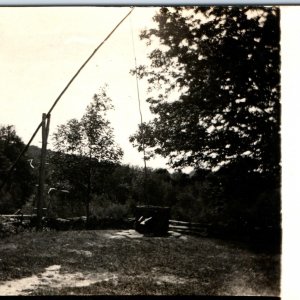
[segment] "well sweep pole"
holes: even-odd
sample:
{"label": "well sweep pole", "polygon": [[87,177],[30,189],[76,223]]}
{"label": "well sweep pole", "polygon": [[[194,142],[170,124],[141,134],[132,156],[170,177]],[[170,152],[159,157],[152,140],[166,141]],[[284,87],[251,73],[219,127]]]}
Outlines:
{"label": "well sweep pole", "polygon": [[43,113],[42,116],[42,141],[41,156],[40,160],[39,179],[38,191],[37,204],[37,221],[36,230],[39,231],[42,229],[43,203],[44,205],[44,194],[45,172],[45,164],[46,160],[47,144],[48,135],[49,133],[50,115]]}

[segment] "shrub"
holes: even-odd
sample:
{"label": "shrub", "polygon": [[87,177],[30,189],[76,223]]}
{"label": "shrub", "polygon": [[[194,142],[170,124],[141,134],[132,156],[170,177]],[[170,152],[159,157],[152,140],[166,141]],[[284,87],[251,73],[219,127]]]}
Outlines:
{"label": "shrub", "polygon": [[94,198],[90,206],[91,216],[96,216],[99,218],[109,218],[117,220],[122,219],[129,217],[131,209],[129,204],[125,204],[115,203],[110,201],[107,196],[103,195],[95,197]]}

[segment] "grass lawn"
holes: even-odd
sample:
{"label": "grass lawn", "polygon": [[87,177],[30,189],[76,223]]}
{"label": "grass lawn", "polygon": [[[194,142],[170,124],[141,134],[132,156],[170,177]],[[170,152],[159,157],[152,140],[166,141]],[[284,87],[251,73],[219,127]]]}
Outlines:
{"label": "grass lawn", "polygon": [[133,231],[103,230],[94,231],[26,232],[0,240],[0,295],[16,294],[21,295],[150,295],[252,295],[279,296],[280,290],[280,255],[263,252],[253,252],[246,247],[236,243],[213,239],[188,236],[150,237],[135,236]]}

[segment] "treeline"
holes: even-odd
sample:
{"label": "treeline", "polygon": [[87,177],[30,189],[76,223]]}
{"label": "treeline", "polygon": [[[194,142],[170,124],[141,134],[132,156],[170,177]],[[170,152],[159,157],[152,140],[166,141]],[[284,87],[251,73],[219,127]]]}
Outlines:
{"label": "treeline", "polygon": [[[7,170],[9,169],[25,146],[20,137],[16,133],[14,126],[10,125],[4,126],[4,125],[0,127],[0,186],[2,187],[0,191],[0,214],[12,213],[19,209],[31,198],[34,191],[36,182],[37,182],[35,174],[30,166],[30,162],[28,156],[23,156],[20,160],[17,166],[9,176]],[[5,185],[2,184],[6,181]]]}
{"label": "treeline", "polygon": [[[243,160],[214,172],[200,169],[187,174],[179,171],[171,173],[164,169],[147,169],[146,176],[142,168],[127,165],[95,162],[95,167],[90,207],[90,217],[119,219],[133,217],[136,205],[147,205],[166,206],[171,208],[171,219],[201,223],[210,227],[216,235],[242,236],[260,234],[267,240],[280,240],[281,224],[281,208],[280,179],[270,174],[255,172],[248,172],[248,164]],[[69,169],[69,177],[61,162],[57,164],[57,153],[51,152],[50,157],[51,165],[48,178],[48,188],[53,186],[60,190],[48,197],[52,202],[52,212],[58,217],[67,217],[85,215],[85,198],[84,173]],[[71,165],[67,164],[67,169]],[[69,192],[60,192],[65,190]]]}
{"label": "treeline", "polygon": [[[280,239],[281,224],[280,207],[280,179],[270,174],[254,172],[248,172],[249,166],[244,160],[222,168],[215,172],[199,169],[188,174],[179,171],[171,173],[164,169],[147,169],[146,177],[143,168],[107,162],[100,162],[93,160],[93,180],[91,194],[91,200],[89,208],[90,218],[110,218],[116,220],[134,216],[134,210],[137,205],[150,205],[167,206],[171,208],[171,219],[206,224],[215,230],[216,234],[227,235],[264,234],[267,239]],[[86,176],[84,167],[90,160],[86,157],[80,157],[80,165],[76,164],[78,157],[74,160],[74,156],[48,150],[47,155],[47,172],[45,190],[45,201],[44,206],[48,208],[48,216],[66,218],[86,215]],[[27,153],[11,178],[1,195],[0,204],[1,214],[14,212],[22,207],[24,213],[30,213],[34,211],[37,189],[40,149],[35,146],[30,146]],[[10,136],[10,141],[5,144],[2,131],[1,166],[8,166],[8,162],[15,157],[23,144],[16,135],[12,127],[6,127],[6,137]]]}

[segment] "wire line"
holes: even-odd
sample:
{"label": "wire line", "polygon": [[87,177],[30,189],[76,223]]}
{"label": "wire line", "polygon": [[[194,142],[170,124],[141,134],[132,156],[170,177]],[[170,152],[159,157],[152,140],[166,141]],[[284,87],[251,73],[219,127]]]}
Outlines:
{"label": "wire line", "polygon": [[145,148],[145,142],[143,124],[143,119],[141,107],[140,93],[139,88],[139,83],[137,73],[137,62],[135,50],[135,46],[133,32],[132,20],[130,16],[131,33],[133,50],[134,59],[135,67],[135,75],[137,94],[138,102],[139,106],[140,122],[141,133],[142,139],[143,159],[144,163],[144,197],[147,203],[146,185],[147,175],[146,153]]}

